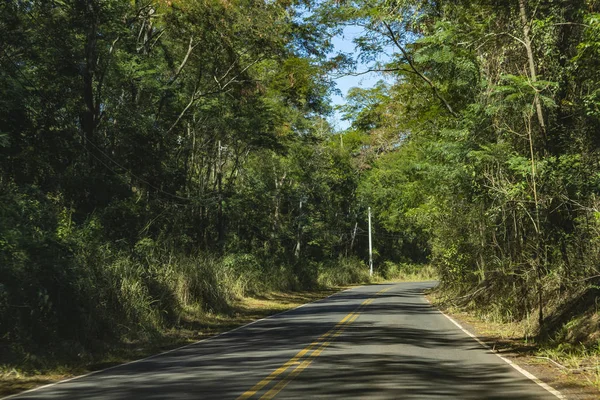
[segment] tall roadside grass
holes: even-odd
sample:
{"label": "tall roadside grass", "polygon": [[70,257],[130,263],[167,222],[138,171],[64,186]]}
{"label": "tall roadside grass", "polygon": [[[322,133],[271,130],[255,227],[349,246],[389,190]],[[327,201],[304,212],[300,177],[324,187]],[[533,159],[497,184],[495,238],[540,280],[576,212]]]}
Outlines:
{"label": "tall roadside grass", "polygon": [[[126,344],[131,345],[161,342],[167,331],[182,328],[184,316],[200,319],[202,315],[232,315],[236,301],[246,296],[257,295],[273,290],[287,289],[294,284],[292,267],[279,267],[263,261],[251,254],[231,254],[220,257],[208,254],[184,255],[161,249],[150,239],[142,239],[130,250],[117,250],[105,244],[86,240],[84,245],[77,246],[68,264],[57,266],[50,279],[46,279],[39,292],[13,303],[22,305],[19,316],[7,311],[1,317],[12,324],[3,325],[0,337],[0,364],[3,369],[15,367],[26,373],[51,370],[62,363],[77,362],[83,364],[92,362],[100,355]],[[13,293],[2,286],[8,305]],[[36,279],[36,270],[31,269],[31,277]],[[23,269],[24,280],[29,270]]]}
{"label": "tall roadside grass", "polygon": [[[188,311],[222,314],[230,314],[234,302],[246,296],[257,295],[275,289],[281,289],[289,279],[290,271],[266,264],[251,254],[232,254],[222,257],[200,254],[193,256],[187,256],[149,252],[141,264],[128,255],[118,259],[111,266],[108,279],[117,303],[113,310],[124,316],[122,323],[126,323],[125,338],[130,340],[142,337],[150,332],[158,332],[167,327],[177,327],[183,314]],[[112,314],[110,319],[122,319],[116,314]]]}
{"label": "tall roadside grass", "polygon": [[437,280],[438,278],[434,267],[428,264],[420,264],[396,263],[389,261],[385,261],[374,268],[374,275],[370,277],[368,265],[360,259],[353,257],[341,258],[333,262],[318,264],[318,284],[322,287],[331,287],[342,286],[352,284],[360,284],[385,281],[422,281]]}
{"label": "tall roadside grass", "polygon": [[384,261],[374,272],[381,278],[385,280],[397,281],[420,281],[437,280],[438,278],[434,267],[429,264],[394,263],[390,261]]}
{"label": "tall roadside grass", "polygon": [[334,287],[360,283],[366,283],[370,282],[369,270],[365,263],[359,259],[354,257],[350,257],[348,258],[341,258],[335,261],[324,263],[319,263],[317,267],[318,275],[317,282],[320,287]]}

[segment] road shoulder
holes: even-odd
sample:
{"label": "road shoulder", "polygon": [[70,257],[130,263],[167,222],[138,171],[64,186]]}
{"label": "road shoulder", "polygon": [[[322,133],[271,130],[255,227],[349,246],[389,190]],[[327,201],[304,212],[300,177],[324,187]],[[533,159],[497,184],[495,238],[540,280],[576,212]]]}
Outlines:
{"label": "road shoulder", "polygon": [[536,352],[537,348],[531,341],[527,342],[524,338],[511,335],[507,324],[485,321],[470,313],[441,307],[437,304],[431,295],[427,295],[428,301],[457,322],[466,330],[471,333],[488,346],[495,352],[536,377],[540,380],[558,391],[566,398],[570,400],[594,400],[600,398],[600,391],[589,382],[589,378],[582,374],[568,373],[547,359],[539,357]]}

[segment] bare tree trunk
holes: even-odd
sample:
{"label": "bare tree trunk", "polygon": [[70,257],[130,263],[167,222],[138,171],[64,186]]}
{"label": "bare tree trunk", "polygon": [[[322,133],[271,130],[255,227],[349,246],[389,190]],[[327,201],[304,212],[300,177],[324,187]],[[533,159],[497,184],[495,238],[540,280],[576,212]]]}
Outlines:
{"label": "bare tree trunk", "polygon": [[355,224],[355,226],[352,235],[351,239],[350,250],[354,249],[353,248],[354,243],[357,231],[358,223],[357,221]]}
{"label": "bare tree trunk", "polygon": [[[525,0],[519,0],[520,15],[523,28],[523,43],[526,49],[530,73],[530,78],[532,83],[537,83],[537,75],[535,61],[533,54],[530,33],[530,27],[529,22],[527,19],[525,4]],[[544,140],[546,140],[546,129],[541,102],[537,88],[535,88],[534,102],[537,118]]]}
{"label": "bare tree trunk", "polygon": [[541,232],[540,215],[539,202],[536,183],[537,177],[534,148],[531,123],[532,116],[528,116],[526,119],[526,127],[528,135],[530,154],[532,181],[532,188],[534,197],[535,213],[533,221],[536,235],[535,252],[533,261],[536,274],[537,282],[538,306],[538,318],[540,334],[543,334],[543,321],[544,317],[543,310],[543,302],[542,263],[545,263],[545,260],[540,260],[543,239]]}
{"label": "bare tree trunk", "polygon": [[[84,145],[87,149],[89,144],[94,144],[96,139],[94,134],[96,126],[97,112],[97,108],[94,96],[94,79],[97,63],[97,18],[93,0],[87,2],[87,12],[90,24],[89,30],[87,33],[85,47],[85,65],[83,71],[83,100],[85,107],[81,120],[84,139]],[[91,149],[89,151],[93,152],[95,150]]]}

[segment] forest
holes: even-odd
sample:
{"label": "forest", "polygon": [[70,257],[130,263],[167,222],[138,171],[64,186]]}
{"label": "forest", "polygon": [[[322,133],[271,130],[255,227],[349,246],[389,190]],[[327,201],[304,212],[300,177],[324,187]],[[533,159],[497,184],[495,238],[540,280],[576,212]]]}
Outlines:
{"label": "forest", "polygon": [[[432,268],[448,301],[502,321],[527,321],[534,337],[599,347],[597,299],[600,291],[600,6],[596,0],[181,0],[10,0],[0,3],[0,349],[3,363],[18,365],[60,351],[74,354],[99,352],[109,342],[145,340],[179,326],[182,315],[190,310],[227,313],[233,299],[274,290],[290,291],[368,282],[367,208],[372,207],[375,274],[384,279]],[[336,77],[377,73],[383,78],[374,88],[353,88],[338,110],[350,126],[336,131],[331,122]],[[362,28],[353,53],[335,53],[331,39],[349,25]]]}

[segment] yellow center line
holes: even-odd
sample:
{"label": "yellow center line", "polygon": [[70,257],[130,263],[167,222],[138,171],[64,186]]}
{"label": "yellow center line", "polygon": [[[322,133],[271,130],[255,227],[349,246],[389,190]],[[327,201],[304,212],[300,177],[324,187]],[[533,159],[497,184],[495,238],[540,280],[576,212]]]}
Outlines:
{"label": "yellow center line", "polygon": [[[311,364],[315,358],[319,356],[331,343],[338,336],[352,323],[357,319],[360,313],[361,309],[374,301],[374,297],[364,301],[355,312],[348,315],[349,318],[347,323],[338,330],[334,334],[330,336],[329,340],[323,343],[307,357],[304,361],[288,374],[285,378],[280,381],[271,389],[260,398],[262,400],[269,400],[273,398],[282,390],[299,374]],[[382,293],[390,289],[388,288],[381,292]]]}
{"label": "yellow center line", "polygon": [[392,286],[389,287],[381,290],[382,291],[377,292],[377,295],[382,294],[388,291],[394,287]]}
{"label": "yellow center line", "polygon": [[326,341],[322,345],[312,352],[310,356],[306,358],[303,362],[290,372],[285,378],[281,380],[271,389],[260,398],[260,400],[269,400],[273,398],[282,390],[299,374],[311,364],[315,358],[319,356],[331,343],[335,337],[339,336],[346,328],[350,324],[358,317],[358,313],[355,313],[345,326],[341,327],[335,334],[331,335],[330,340]]}
{"label": "yellow center line", "polygon": [[[345,330],[346,327],[357,319],[361,310],[376,299],[370,298],[363,301],[357,309],[347,315],[330,330],[321,336],[315,341],[300,351],[293,357],[271,373],[271,374],[256,384],[250,389],[241,395],[237,400],[242,400],[250,398],[291,367],[296,366],[284,379],[280,380],[277,384],[261,397],[261,399],[271,399],[278,393],[301,372],[309,366],[315,358],[319,356],[330,343]],[[377,295],[384,293],[393,287],[389,287],[378,292]],[[311,351],[313,352],[303,361],[299,361]],[[328,338],[330,340],[323,341]]]}
{"label": "yellow center line", "polygon": [[[300,351],[293,357],[271,373],[271,374],[259,382],[250,389],[241,395],[237,400],[247,399],[251,397],[278,376],[284,372],[293,365],[297,365],[299,360],[325,339],[337,330],[339,327],[344,325],[354,314],[353,312],[347,315],[340,321],[329,331],[321,336],[315,341]],[[361,303],[360,309],[363,305]]]}

